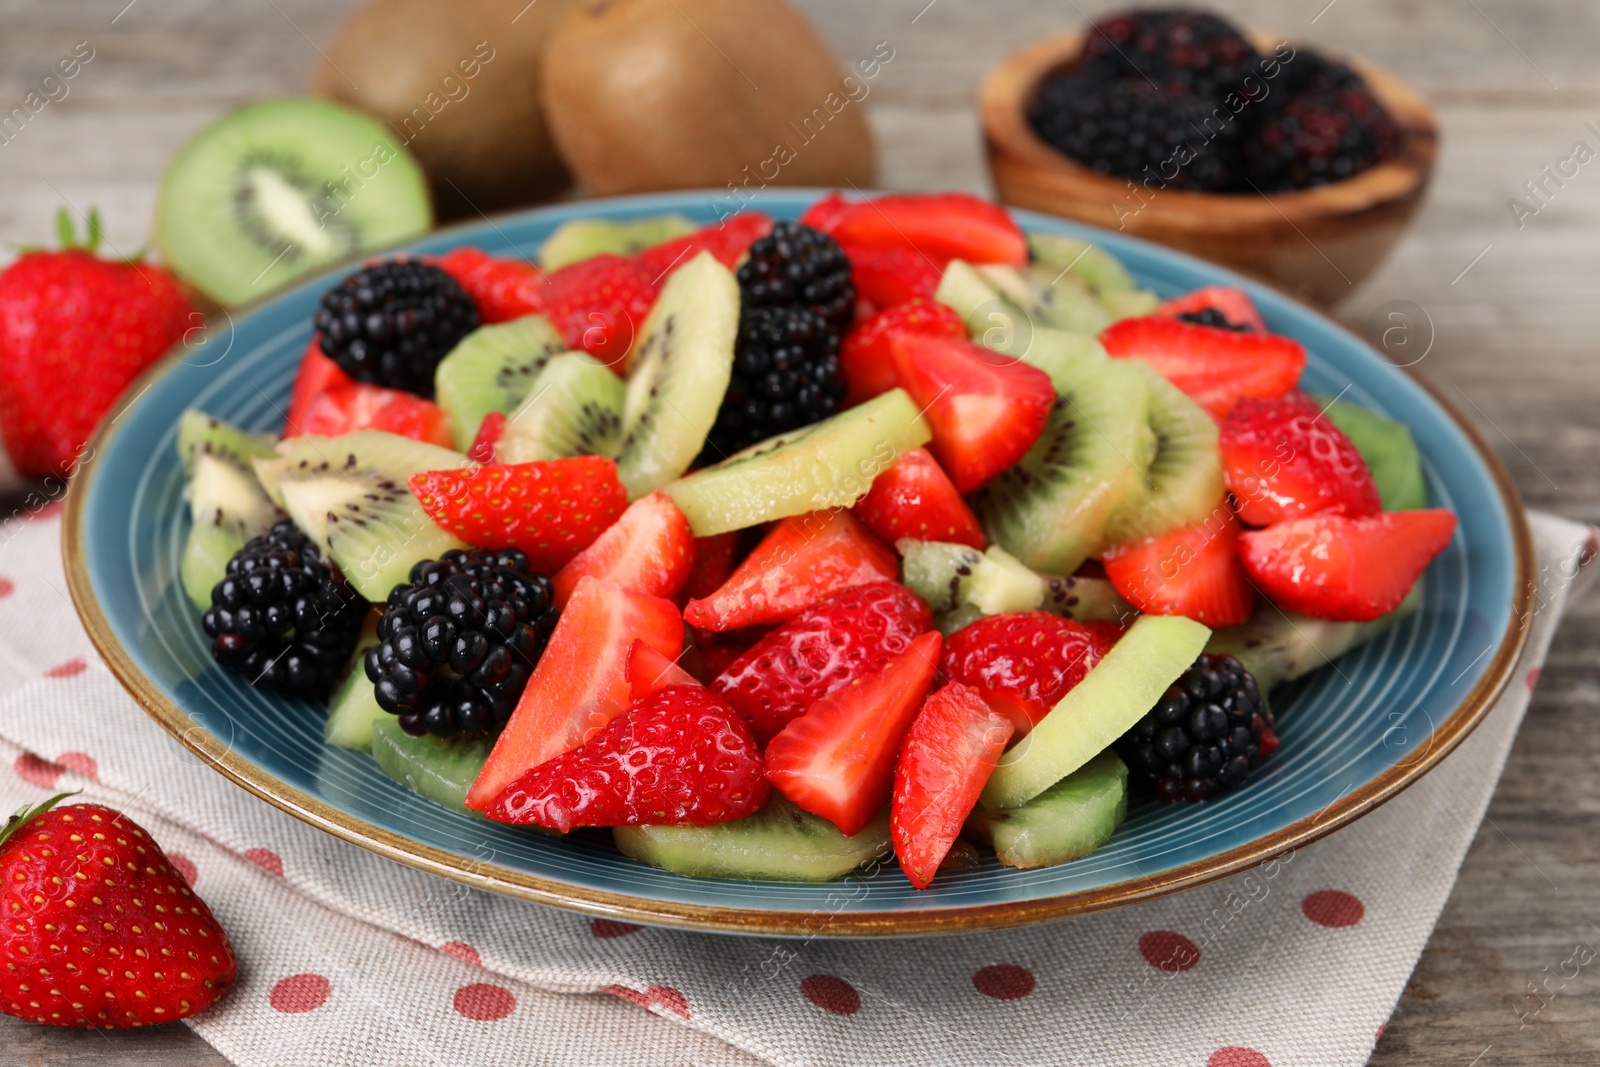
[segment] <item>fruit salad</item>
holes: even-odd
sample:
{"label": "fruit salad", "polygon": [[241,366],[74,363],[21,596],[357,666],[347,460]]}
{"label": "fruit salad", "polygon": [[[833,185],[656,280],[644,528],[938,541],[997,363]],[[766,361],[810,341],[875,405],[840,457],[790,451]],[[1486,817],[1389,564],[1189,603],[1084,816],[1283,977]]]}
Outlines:
{"label": "fruit salad", "polygon": [[550,834],[602,827],[626,856],[694,877],[825,881],[892,854],[919,890],[987,849],[1005,866],[1067,863],[1111,839],[1133,798],[1196,805],[1249,786],[1278,747],[1271,692],[1383,632],[1417,606],[1421,573],[1454,536],[1455,515],[1427,507],[1420,458],[1405,428],[1347,402],[1302,393],[1303,346],[1273,331],[1244,290],[1212,286],[1162,301],[1103,249],[1067,235],[1024,232],[1003,208],[962,194],[821,198],[796,221],[745,212],[698,229],[681,217],[566,222],[531,263],[472,249],[367,262],[322,296],[282,430],[258,436],[191,410],[177,434],[193,519],[180,572],[221,668],[289,697],[327,703],[327,743],[368,753],[396,781],[453,811]]}

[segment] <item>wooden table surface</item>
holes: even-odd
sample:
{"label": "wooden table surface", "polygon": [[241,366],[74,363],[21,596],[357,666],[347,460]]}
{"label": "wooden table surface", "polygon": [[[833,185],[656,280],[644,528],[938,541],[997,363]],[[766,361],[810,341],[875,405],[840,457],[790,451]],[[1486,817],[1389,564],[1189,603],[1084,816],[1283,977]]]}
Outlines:
{"label": "wooden table surface", "polygon": [[[1600,522],[1600,299],[1600,163],[1585,167],[1519,228],[1506,202],[1581,139],[1600,145],[1584,123],[1600,119],[1600,5],[1584,0],[1256,0],[1218,4],[1243,22],[1362,54],[1415,83],[1438,107],[1444,146],[1433,190],[1418,223],[1381,270],[1345,298],[1338,315],[1358,331],[1385,300],[1408,300],[1424,311],[1437,336],[1419,371],[1456,401],[1500,453],[1529,505]],[[1600,596],[1575,606],[1559,636],[1489,812],[1431,940],[1371,1062],[1456,1067],[1600,1064],[1600,972],[1585,970],[1526,1026],[1519,1017],[1525,992],[1582,944],[1600,948],[1600,855],[1594,821],[1600,808],[1600,603]],[[156,183],[168,157],[206,121],[239,104],[300,89],[351,0],[0,0],[0,111],[8,111],[55,62],[85,40],[96,50],[64,100],[51,104],[0,152],[0,239],[12,245],[48,241],[57,205],[100,206],[113,247],[131,251],[146,242]],[[1072,28],[1109,4],[1016,0],[802,0],[801,5],[844,58],[865,57],[880,40],[896,49],[868,99],[881,153],[881,184],[890,188],[988,190],[972,100],[981,73],[1005,53],[1040,35]],[[225,1062],[181,1025],[110,1035],[47,1031],[0,1016],[0,1063],[213,1065]]]}

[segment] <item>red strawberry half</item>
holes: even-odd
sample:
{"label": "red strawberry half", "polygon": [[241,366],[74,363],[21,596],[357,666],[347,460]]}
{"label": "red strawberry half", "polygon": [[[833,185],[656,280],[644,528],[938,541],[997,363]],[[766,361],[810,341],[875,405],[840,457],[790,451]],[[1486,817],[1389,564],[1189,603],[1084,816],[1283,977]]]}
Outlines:
{"label": "red strawberry half", "polygon": [[1179,297],[1170,299],[1159,305],[1153,314],[1160,317],[1175,319],[1182,315],[1196,315],[1208,310],[1217,312],[1230,324],[1261,332],[1266,332],[1265,323],[1248,293],[1236,287],[1216,285],[1203,287]]}
{"label": "red strawberry half", "polygon": [[1326,514],[1290,521],[1262,530],[1246,532],[1239,539],[1239,550],[1245,569],[1261,590],[1282,609],[1321,619],[1359,621],[1373,620],[1399,606],[1427,565],[1449,544],[1458,522],[1454,514],[1445,508],[1385,513],[1363,518]]}
{"label": "red strawberry half", "polygon": [[660,653],[643,640],[635,641],[629,654],[626,671],[632,702],[636,703],[642,699],[669,686],[684,685],[697,686],[701,684],[674,660]]}
{"label": "red strawberry half", "polygon": [[899,335],[940,336],[965,339],[967,331],[959,315],[947,305],[918,297],[885,309],[855,327],[843,340],[840,350],[840,369],[847,383],[846,405],[852,405],[869,399],[899,385],[890,340]]}
{"label": "red strawberry half", "polygon": [[552,581],[556,605],[563,606],[582,577],[590,576],[614,582],[626,589],[666,598],[675,596],[688,577],[694,561],[694,539],[687,519],[666,493],[656,491],[630,504],[620,517],[556,573]]}
{"label": "red strawberry half", "polygon": [[903,248],[915,251],[942,265],[953,257],[980,264],[994,263],[1021,264],[1028,262],[1027,240],[1005,208],[967,193],[894,194],[861,201],[835,202],[815,206],[802,221],[828,233],[844,247]]}
{"label": "red strawberry half", "polygon": [[895,335],[890,342],[899,382],[923,411],[933,430],[931,450],[959,492],[968,493],[1020,459],[1043,431],[1057,395],[1049,376],[1032,366],[960,339],[940,336]]}
{"label": "red strawberry half", "polygon": [[710,596],[689,602],[684,613],[687,624],[705,630],[724,631],[788,620],[829,595],[848,588],[874,582],[893,581],[898,575],[898,560],[894,552],[878,540],[848,510],[812,512],[780,521],[725,583]]}
{"label": "red strawberry half", "polygon": [[933,628],[929,607],[912,592],[893,582],[877,582],[833,594],[763,637],[714,678],[710,685],[750,719],[758,740],[769,738],[820,698],[858,677],[876,670],[908,647],[913,639]]}
{"label": "red strawberry half", "polygon": [[463,247],[451,251],[436,261],[436,265],[454,278],[477,304],[480,321],[485,324],[504,322],[543,311],[545,303],[544,291],[546,276],[537,265],[518,259],[496,257],[474,247]]}
{"label": "red strawberry half", "polygon": [[1240,532],[1238,521],[1220,503],[1211,520],[1203,524],[1190,524],[1168,534],[1137,544],[1110,548],[1102,556],[1105,572],[1117,592],[1140,610],[1152,614],[1185,616],[1215,629],[1243,624],[1252,615],[1256,596],[1238,556]]}
{"label": "red strawberry half", "polygon": [[1327,511],[1359,518],[1381,511],[1380,496],[1364,458],[1344,432],[1323,415],[1320,405],[1298,390],[1278,399],[1247,398],[1234,406],[1222,423],[1219,442],[1228,488],[1235,498],[1237,514],[1249,525],[1263,526]]}
{"label": "red strawberry half", "polygon": [[843,246],[852,266],[851,274],[858,296],[879,309],[887,309],[915,300],[932,301],[942,279],[946,261],[934,259],[910,248],[876,248],[861,246]]}
{"label": "red strawberry half", "polygon": [[1002,614],[981,618],[953,633],[945,646],[940,666],[943,679],[972,687],[991,708],[1007,717],[1019,736],[1028,733],[1103,657],[1121,636],[1121,628],[1113,623],[1072,621],[1048,613],[1035,611]]}
{"label": "red strawberry half", "polygon": [[755,240],[770,232],[774,220],[761,212],[741,212],[689,234],[660,243],[639,253],[636,258],[641,267],[649,274],[653,285],[659,288],[674,269],[685,264],[701,251],[708,251],[725,266],[733,269]]}
{"label": "red strawberry half", "polygon": [[539,825],[565,833],[578,826],[714,824],[751,815],[765,804],[769,794],[762,757],[745,721],[722,698],[698,685],[674,685],[645,697],[606,725],[584,745],[532,769],[507,787],[484,813],[488,819],[510,823]]}
{"label": "red strawberry half", "polygon": [[1296,386],[1306,363],[1305,349],[1295,340],[1277,335],[1198,325],[1155,316],[1122,320],[1105,329],[1099,338],[1111,357],[1144,359],[1193,400],[1220,420],[1237,401],[1247,397],[1279,397]]}
{"label": "red strawberry half", "polygon": [[767,746],[767,776],[774,787],[799,807],[829,820],[849,836],[861,831],[890,799],[896,756],[934,676],[942,638],[935,632],[917,637],[902,653],[875,672],[861,676],[814,702],[803,714],[789,722]]}
{"label": "red strawberry half", "polygon": [[891,544],[901,538],[961,543],[980,550],[986,548],[986,540],[977,519],[948,477],[929,453],[921,448],[914,448],[898,458],[890,468],[876,476],[867,495],[855,505],[855,512],[875,534]]}
{"label": "red strawberry half", "polygon": [[991,708],[974,688],[954,682],[940,689],[928,698],[905,737],[896,766],[891,813],[891,839],[902,870],[916,889],[926,889],[955,841],[1016,728],[1011,721]]}
{"label": "red strawberry half", "polygon": [[626,504],[626,493],[618,479],[614,460],[590,456],[505,465],[488,465],[414,474],[407,481],[412,493],[433,522],[475,546],[487,548],[516,548],[526,553],[534,570],[551,575],[589,546],[620,517]]}
{"label": "red strawberry half", "polygon": [[582,349],[620,373],[627,354],[656,297],[655,275],[636,260],[606,253],[563,267],[548,276],[544,292],[547,316],[569,346]]}

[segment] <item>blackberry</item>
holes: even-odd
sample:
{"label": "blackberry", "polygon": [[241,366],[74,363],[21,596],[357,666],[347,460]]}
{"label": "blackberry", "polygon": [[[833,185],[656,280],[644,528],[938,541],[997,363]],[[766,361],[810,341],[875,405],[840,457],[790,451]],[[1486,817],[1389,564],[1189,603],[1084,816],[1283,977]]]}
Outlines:
{"label": "blackberry", "polygon": [[843,398],[846,386],[839,368],[840,333],[814,311],[801,307],[755,307],[742,312],[732,377],[702,457],[702,462],[715,462],[773,435],[805,426],[834,414]]}
{"label": "blackberry", "polygon": [[1220,311],[1214,308],[1205,308],[1199,311],[1182,313],[1176,316],[1178,320],[1198,325],[1224,329],[1237,332],[1251,332],[1251,327],[1246,324],[1232,322]]}
{"label": "blackberry", "polygon": [[411,735],[476,736],[498,729],[510,717],[557,620],[548,577],[534,572],[522,551],[506,550],[447,551],[437,560],[422,560],[411,569],[409,584],[394,587],[376,632],[380,642],[367,651],[364,666],[380,707],[399,716],[399,726]]}
{"label": "blackberry", "polygon": [[203,631],[213,639],[212,656],[222,667],[245,678],[250,684],[301,698],[325,697],[338,679],[358,640],[365,602],[352,591],[334,565],[323,560],[317,546],[288,519],[282,519],[265,534],[252,538],[229,560],[224,578],[212,589],[212,606],[202,616]]}
{"label": "blackberry", "polygon": [[431,398],[434,394],[434,373],[438,364],[462,338],[479,326],[479,317],[475,302],[447,272],[420,260],[398,259],[364,267],[324,294],[313,320],[322,351],[354,379]]}
{"label": "blackberry", "polygon": [[1152,790],[1159,800],[1208,800],[1244,783],[1250,771],[1278,747],[1271,714],[1254,677],[1232,656],[1203,654],[1166,692],[1156,706],[1116,743],[1117,752],[1128,766],[1132,780]]}
{"label": "blackberry", "polygon": [[1242,126],[1223,110],[1224,121],[1218,118],[1213,103],[1188,93],[1167,91],[1142,80],[1105,81],[1085,74],[1068,72],[1053,77],[1042,86],[1029,113],[1030,123],[1041,138],[1058,150],[1101,173],[1135,181],[1150,178],[1175,188],[1212,192],[1232,191],[1241,167]]}
{"label": "blackberry", "polygon": [[1108,17],[1095,24],[1086,35],[1079,62],[1081,70],[1099,80],[1129,79],[1153,83],[1170,93],[1192,95],[1217,104],[1230,92],[1241,91],[1244,78],[1252,73],[1260,55],[1235,25],[1217,16],[1191,9],[1133,11]]}
{"label": "blackberry", "polygon": [[770,233],[751,244],[748,256],[737,270],[742,309],[765,307],[806,307],[823,318],[836,332],[846,329],[854,313],[855,297],[850,261],[838,244],[826,234],[794,221],[777,221]]}
{"label": "blackberry", "polygon": [[1395,153],[1400,141],[1400,128],[1359,78],[1342,81],[1330,63],[1312,80],[1327,87],[1307,90],[1284,101],[1261,121],[1257,134],[1245,147],[1244,158],[1252,182],[1263,192],[1308,188],[1342,180],[1365,170]]}

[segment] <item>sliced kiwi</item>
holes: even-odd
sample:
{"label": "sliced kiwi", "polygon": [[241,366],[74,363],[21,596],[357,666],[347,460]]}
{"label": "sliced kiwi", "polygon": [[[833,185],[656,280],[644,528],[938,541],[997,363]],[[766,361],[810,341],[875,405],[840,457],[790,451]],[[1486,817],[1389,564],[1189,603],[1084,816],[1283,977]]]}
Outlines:
{"label": "sliced kiwi", "polygon": [[1150,365],[1140,360],[1127,361],[1145,377],[1149,392],[1149,423],[1157,448],[1144,477],[1108,521],[1106,533],[1109,542],[1128,544],[1169,533],[1188,523],[1202,523],[1220,508],[1226,518],[1224,472],[1218,444],[1219,429],[1215,420]]}
{"label": "sliced kiwi", "polygon": [[158,197],[156,239],[168,267],[219,305],[233,306],[262,297],[326,265],[418,236],[433,226],[432,208],[423,174],[415,159],[385,126],[366,115],[326,101],[290,98],[244,106],[206,127],[177,154],[164,175]]}
{"label": "sliced kiwi", "polygon": [[200,608],[210,608],[212,588],[225,576],[227,563],[250,538],[265,532],[277,516],[277,508],[262,489],[251,466],[251,459],[274,455],[271,435],[253,435],[192,408],[180,417],[177,445],[187,478],[186,492],[192,520],[180,563],[180,574],[185,593]]}
{"label": "sliced kiwi", "polygon": [[418,472],[461,468],[470,462],[460,453],[382,431],[364,430],[333,438],[306,435],[279,442],[276,457],[253,461],[261,483],[298,525],[337,564],[353,588],[369,601],[383,602],[395,585],[405,582],[413,564],[466,544],[434,524],[408,489],[407,476]]}
{"label": "sliced kiwi", "polygon": [[1152,291],[1140,289],[1112,292],[1102,294],[1101,299],[1114,321],[1147,316],[1153,313],[1160,304],[1160,297]]}
{"label": "sliced kiwi", "polygon": [[1349,437],[1365,460],[1378,490],[1385,511],[1415,510],[1427,507],[1426,483],[1419,453],[1408,429],[1402,424],[1389,420],[1366,408],[1348,401],[1320,398],[1325,407],[1325,416]]}
{"label": "sliced kiwi", "polygon": [[464,800],[493,747],[495,738],[447,739],[428,736],[414,737],[402,731],[397,716],[385,713],[383,718],[374,722],[371,728],[371,753],[385,774],[422,797],[476,818],[482,818],[481,814],[465,807]]}
{"label": "sliced kiwi", "polygon": [[1047,588],[1046,580],[1029,569],[996,544],[983,553],[964,544],[924,541],[903,537],[895,545],[902,558],[902,582],[923,599],[935,614],[952,612],[962,607],[972,607],[981,615],[1036,610],[1043,604]]}
{"label": "sliced kiwi", "polygon": [[672,213],[624,220],[592,218],[570,220],[560,225],[540,247],[538,258],[541,266],[550,271],[605,253],[630,256],[659,243],[693,232],[697,228],[693,222],[681,214]]}
{"label": "sliced kiwi", "polygon": [[699,454],[712,427],[731,378],[739,314],[739,286],[732,272],[705,251],[670,275],[630,351],[622,440],[617,456],[619,478],[633,500],[649,493],[683,474]]}
{"label": "sliced kiwi", "polygon": [[617,847],[626,855],[677,874],[703,878],[820,882],[842,877],[866,863],[892,854],[887,809],[859,833],[849,837],[827,820],[805,812],[774,791],[766,808],[746,818],[707,826],[654,826],[614,827],[613,832]]}
{"label": "sliced kiwi", "polygon": [[1093,620],[1126,622],[1136,614],[1137,610],[1117,592],[1109,580],[1103,577],[1080,575],[1048,576],[1046,594],[1041,609],[1066,618],[1081,621]]}
{"label": "sliced kiwi", "polygon": [[1068,575],[1103,548],[1108,520],[1138,486],[1154,450],[1148,423],[1147,379],[1128,361],[1113,361],[1091,347],[1045,348],[1037,339],[1023,357],[1051,375],[1059,396],[1041,436],[1019,462],[993,479],[973,499],[988,536],[1033,570]]}
{"label": "sliced kiwi", "polygon": [[953,260],[947,265],[935,294],[935,299],[956,311],[965,323],[969,334],[976,342],[997,351],[1019,357],[1030,347],[1036,323],[1027,310],[1002,294],[975,267],[961,260]]}
{"label": "sliced kiwi", "polygon": [[1372,621],[1360,622],[1319,620],[1285,612],[1264,602],[1247,624],[1214,632],[1205,651],[1235,656],[1256,679],[1262,692],[1298,678],[1381,636],[1420,607],[1423,587],[1419,581],[1398,608]]}
{"label": "sliced kiwi", "polygon": [[979,274],[999,294],[1018,306],[1029,315],[1035,324],[1080,333],[1097,334],[1113,321],[1113,317],[1102,302],[1092,294],[1088,285],[1081,277],[1065,269],[1055,269],[1033,266],[1022,268],[1006,265],[987,265],[976,268]]}
{"label": "sliced kiwi", "polygon": [[376,627],[382,613],[375,608],[367,614],[362,631],[343,677],[329,702],[328,716],[324,728],[324,742],[337,747],[360,751],[371,751],[374,724],[383,720],[396,718],[377,705],[373,683],[365,675],[364,662],[366,649],[377,643]]}
{"label": "sliced kiwi", "polygon": [[483,326],[464,337],[439,364],[435,372],[436,400],[449,418],[453,438],[459,450],[469,449],[478,432],[484,417],[492,412],[511,414],[529,393],[532,385],[551,357],[568,349],[564,340],[545,316],[533,315],[506,322]]}
{"label": "sliced kiwi", "polygon": [[931,429],[908,394],[897,388],[822,421],[754,445],[717,464],[666,485],[665,489],[687,516],[696,537],[710,536],[812,511],[851,506],[868,491],[874,478],[904,453],[931,440]]}
{"label": "sliced kiwi", "polygon": [[520,463],[583,455],[615,456],[621,444],[626,386],[613,370],[583,352],[569,352],[553,357],[535,381],[523,402],[508,418],[504,431],[495,446],[495,461],[502,463]]}
{"label": "sliced kiwi", "polygon": [[1078,276],[1100,295],[1116,292],[1125,292],[1135,289],[1135,282],[1120,261],[1100,247],[1078,238],[1067,235],[1037,232],[1028,232],[1027,238],[1031,253],[1036,265],[1058,272],[1066,270]]}
{"label": "sliced kiwi", "polygon": [[989,811],[981,807],[973,812],[966,825],[967,831],[990,845],[1003,865],[1022,869],[1057,865],[1088,854],[1105,844],[1126,817],[1128,769],[1113,751],[1105,751],[1054,785],[1019,807]]}

